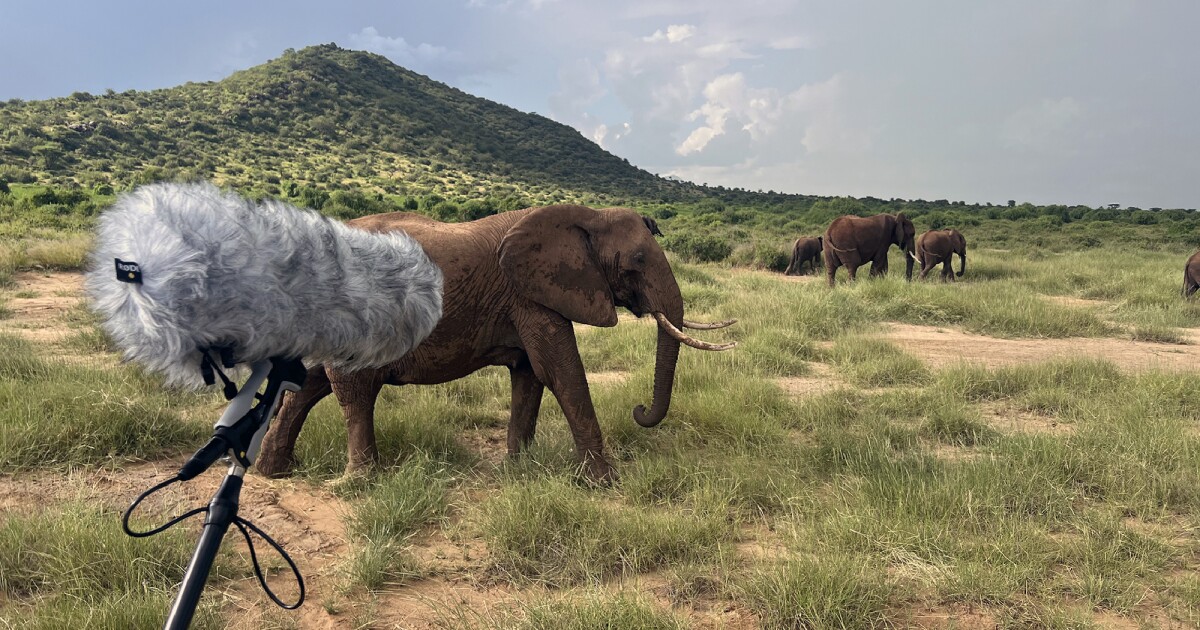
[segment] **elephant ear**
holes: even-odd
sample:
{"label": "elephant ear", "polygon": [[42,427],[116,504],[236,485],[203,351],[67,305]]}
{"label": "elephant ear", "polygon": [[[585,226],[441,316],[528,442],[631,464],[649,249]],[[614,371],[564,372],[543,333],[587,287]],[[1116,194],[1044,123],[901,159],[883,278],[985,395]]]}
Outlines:
{"label": "elephant ear", "polygon": [[502,270],[521,296],[556,311],[570,320],[595,326],[610,327],[617,323],[614,300],[592,244],[592,231],[601,223],[597,211],[582,206],[550,206],[533,210],[509,229],[500,244],[499,261]]}
{"label": "elephant ear", "polygon": [[895,214],[895,221],[893,231],[893,243],[899,246],[903,247],[904,235],[904,223],[906,218],[903,212]]}

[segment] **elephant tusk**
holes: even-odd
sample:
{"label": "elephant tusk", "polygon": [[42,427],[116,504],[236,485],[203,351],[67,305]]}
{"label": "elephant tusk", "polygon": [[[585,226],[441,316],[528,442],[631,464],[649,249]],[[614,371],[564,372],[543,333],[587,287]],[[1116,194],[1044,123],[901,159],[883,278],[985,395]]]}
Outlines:
{"label": "elephant tusk", "polygon": [[733,324],[737,323],[738,319],[731,319],[723,321],[711,323],[692,322],[688,320],[684,319],[682,323],[684,328],[699,330],[713,330],[727,327]]}
{"label": "elephant tusk", "polygon": [[697,340],[692,338],[684,333],[674,326],[664,314],[660,312],[653,313],[661,328],[676,340],[691,347],[703,350],[716,351],[721,351],[730,349],[736,346],[738,342],[732,342],[724,344],[714,344]]}

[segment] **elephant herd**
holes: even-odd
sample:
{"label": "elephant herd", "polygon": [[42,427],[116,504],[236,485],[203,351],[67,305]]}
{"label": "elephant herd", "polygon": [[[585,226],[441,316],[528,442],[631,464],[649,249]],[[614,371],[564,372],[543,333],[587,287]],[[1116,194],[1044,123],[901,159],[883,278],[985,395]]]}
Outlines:
{"label": "elephant herd", "polygon": [[836,218],[826,230],[823,236],[798,238],[794,243],[790,263],[785,271],[785,275],[800,275],[806,262],[814,273],[823,255],[827,281],[831,288],[835,283],[835,275],[838,267],[846,267],[850,281],[855,280],[858,267],[871,263],[870,277],[885,275],[888,270],[888,251],[892,245],[898,246],[906,255],[906,278],[911,280],[915,261],[921,264],[919,279],[924,279],[929,271],[939,264],[943,264],[942,281],[954,281],[951,264],[952,256],[958,254],[961,262],[957,275],[961,277],[965,271],[966,259],[966,244],[964,236],[955,229],[929,230],[916,239],[913,223],[902,213],[861,217],[849,215]]}
{"label": "elephant herd", "polygon": [[[955,274],[960,277],[965,273],[967,248],[964,235],[954,229],[929,230],[914,240],[915,229],[911,221],[903,213],[874,215],[870,217],[842,216],[833,221],[822,236],[799,238],[794,242],[790,261],[784,273],[788,275],[802,275],[804,263],[808,263],[814,274],[823,256],[829,287],[834,286],[837,267],[846,266],[850,281],[855,280],[857,269],[864,264],[871,263],[870,277],[886,274],[888,269],[888,251],[892,245],[898,246],[906,255],[906,278],[911,281],[914,262],[921,263],[919,279],[924,279],[930,270],[942,263],[941,281],[953,281],[952,256],[959,255],[961,268]],[[1200,250],[1191,256],[1185,264],[1182,297],[1191,298],[1200,288]]]}

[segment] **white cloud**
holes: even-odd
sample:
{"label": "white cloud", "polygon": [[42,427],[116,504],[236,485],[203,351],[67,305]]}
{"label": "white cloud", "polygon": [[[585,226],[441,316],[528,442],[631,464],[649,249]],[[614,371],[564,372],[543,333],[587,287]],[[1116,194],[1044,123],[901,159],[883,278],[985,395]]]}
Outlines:
{"label": "white cloud", "polygon": [[450,54],[447,48],[424,43],[413,45],[409,44],[403,37],[388,37],[379,33],[375,27],[367,26],[358,33],[349,36],[351,47],[377,53],[386,56],[402,65],[411,66],[418,62],[427,62],[446,57]]}
{"label": "white cloud", "polygon": [[866,153],[871,149],[873,132],[864,122],[851,120],[848,113],[852,99],[849,94],[846,79],[841,75],[835,75],[827,81],[805,85],[788,95],[782,108],[799,115],[805,122],[800,142],[809,153]]}
{"label": "white cloud", "polygon": [[683,25],[670,25],[665,33],[660,29],[650,36],[644,37],[642,41],[654,43],[665,41],[673,44],[681,42],[692,37],[696,33],[696,28],[692,25],[685,24]]}
{"label": "white cloud", "polygon": [[606,145],[619,140],[624,137],[628,136],[632,130],[631,125],[626,121],[610,134],[610,130],[608,126],[604,124],[597,126],[591,135],[594,142],[602,148],[608,148]]}
{"label": "white cloud", "polygon": [[702,152],[714,140],[735,128],[745,132],[756,153],[795,154],[795,147],[802,146],[807,154],[830,153],[856,154],[868,151],[871,146],[872,130],[849,119],[848,98],[843,78],[838,74],[826,81],[809,84],[781,97],[776,89],[751,87],[742,73],[720,75],[708,83],[704,90],[705,104],[687,115],[685,121],[692,122],[703,119],[703,124],[692,131],[674,150],[679,156],[686,156]]}

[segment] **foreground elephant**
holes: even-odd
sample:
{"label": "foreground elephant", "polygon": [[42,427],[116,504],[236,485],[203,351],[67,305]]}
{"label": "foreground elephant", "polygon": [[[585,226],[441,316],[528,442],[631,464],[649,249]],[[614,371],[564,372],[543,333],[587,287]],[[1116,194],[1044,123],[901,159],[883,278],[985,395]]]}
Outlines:
{"label": "foreground elephant", "polygon": [[396,213],[368,216],[348,222],[353,227],[378,232],[402,229],[418,241],[444,274],[443,317],[428,338],[402,359],[383,368],[346,373],[320,366],[310,369],[303,389],[287,399],[263,443],[256,467],[266,475],[282,475],[291,469],[295,442],[310,408],[331,392],[338,396],[348,427],[348,471],[368,466],[378,458],[373,426],[375,401],[383,385],[436,384],[461,378],[489,365],[509,367],[512,390],[508,443],[509,454],[517,453],[533,439],[544,387],[550,387],[569,424],[586,475],[600,482],[615,476],[604,455],[603,442],[577,346],[572,322],[608,327],[617,324],[616,306],[627,308],[637,316],[652,315],[658,323],[653,400],[649,411],[639,404],[633,411],[634,420],[648,428],[660,422],[668,412],[680,342],[707,350],[724,350],[735,344],[714,345],[696,341],[679,330],[684,327],[715,328],[726,324],[691,324],[684,321],[682,296],[665,255],[652,235],[648,222],[630,209],[596,210],[579,206],[554,206],[509,212],[466,223],[446,224],[416,214]]}
{"label": "foreground elephant", "polygon": [[793,246],[791,261],[785,271],[785,275],[802,275],[802,265],[806,262],[810,262],[810,267],[814,273],[821,258],[823,237],[819,236],[815,238],[809,237],[802,237],[796,240]]}
{"label": "foreground elephant", "polygon": [[919,278],[924,279],[930,269],[939,264],[944,264],[941,276],[942,281],[955,281],[952,272],[952,255],[957,254],[960,258],[960,270],[956,273],[959,278],[965,273],[966,255],[966,244],[964,236],[955,229],[945,229],[943,230],[931,230],[921,235],[917,242],[917,260],[921,265]]}
{"label": "foreground elephant", "polygon": [[915,255],[914,251],[915,229],[911,221],[903,213],[893,214],[882,214],[866,217],[847,215],[835,219],[825,231],[823,243],[827,282],[831,288],[835,283],[835,274],[839,266],[846,266],[851,281],[855,280],[858,267],[871,262],[870,277],[885,275],[888,270],[888,250],[892,244],[899,246],[906,253],[906,279],[911,280]]}
{"label": "foreground elephant", "polygon": [[1183,289],[1182,292],[1184,298],[1190,298],[1200,287],[1200,250],[1191,256],[1185,264]]}

